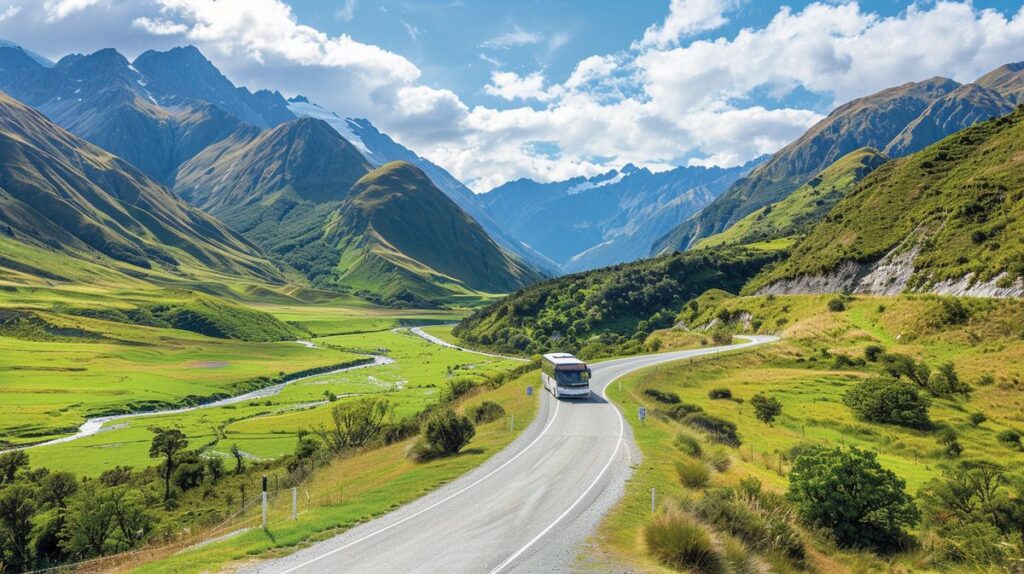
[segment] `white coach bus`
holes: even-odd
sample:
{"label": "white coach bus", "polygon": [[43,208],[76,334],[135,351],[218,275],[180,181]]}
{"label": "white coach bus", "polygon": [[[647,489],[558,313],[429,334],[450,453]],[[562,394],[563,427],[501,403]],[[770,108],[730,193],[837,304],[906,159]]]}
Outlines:
{"label": "white coach bus", "polygon": [[589,381],[592,372],[585,363],[569,353],[551,353],[543,355],[542,364],[542,381],[544,388],[557,398],[589,398],[590,394]]}

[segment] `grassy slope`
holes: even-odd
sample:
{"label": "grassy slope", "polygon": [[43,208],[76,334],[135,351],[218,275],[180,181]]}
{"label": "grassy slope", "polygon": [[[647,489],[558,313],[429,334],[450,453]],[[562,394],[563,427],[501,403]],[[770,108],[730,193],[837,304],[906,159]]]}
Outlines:
{"label": "grassy slope", "polygon": [[902,250],[920,247],[909,287],[926,289],[936,281],[960,278],[972,273],[980,280],[989,280],[1006,271],[1008,281],[1024,275],[1024,235],[1022,190],[1024,186],[1024,110],[970,127],[908,157],[888,163],[870,175],[795,247],[791,258],[751,282],[750,291],[782,279],[828,273],[846,261],[873,262],[898,247]]}
{"label": "grassy slope", "polygon": [[[461,403],[463,410],[484,400],[498,402],[516,421],[517,432],[509,432],[506,418],[478,427],[476,436],[462,454],[421,464],[412,463],[405,455],[411,443],[407,441],[338,461],[316,475],[303,489],[301,511],[297,522],[290,521],[290,496],[281,496],[273,506],[269,530],[253,529],[235,538],[171,556],[169,552],[154,557],[164,558],[133,569],[138,572],[204,572],[216,568],[233,568],[257,558],[269,558],[286,554],[315,541],[327,538],[415,499],[471,470],[505,447],[532,421],[537,409],[537,395],[527,398],[524,388],[533,383],[537,374],[529,373],[494,390],[479,394]],[[258,525],[258,517],[251,511],[238,526]]]}
{"label": "grassy slope", "polygon": [[338,217],[327,224],[327,242],[339,248],[341,260],[337,266],[340,284],[382,295],[385,299],[410,300],[435,300],[457,295],[509,292],[540,278],[536,273],[500,249],[486,234],[481,227],[431,183],[422,172],[409,164],[394,161],[368,174],[354,185],[350,195],[341,206]]}
{"label": "grassy slope", "polygon": [[[843,197],[863,178],[888,159],[872,148],[861,148],[842,157],[784,199],[745,217],[723,232],[701,240],[695,247],[711,247],[727,244],[753,244],[780,240],[805,232],[826,215],[839,200]],[[786,243],[776,243],[780,247]]]}
{"label": "grassy slope", "polygon": [[[659,406],[641,392],[648,388],[677,392],[684,401],[700,405],[710,413],[737,422],[743,445],[732,451],[732,467],[725,473],[715,473],[711,485],[733,485],[746,476],[756,476],[772,489],[784,489],[790,463],[788,449],[802,443],[857,445],[880,452],[879,461],[905,479],[912,491],[940,473],[940,465],[946,462],[932,434],[892,426],[866,423],[854,419],[847,408],[838,402],[846,389],[877,371],[877,367],[835,369],[821,351],[860,357],[867,344],[881,344],[890,351],[907,353],[924,359],[933,366],[951,359],[963,379],[973,382],[984,373],[993,375],[997,382],[992,386],[976,387],[970,401],[935,400],[930,412],[934,421],[951,425],[959,434],[967,456],[998,460],[1011,467],[1024,463],[1024,454],[997,443],[998,431],[1024,424],[1019,376],[1024,366],[1024,344],[1019,337],[1019,323],[1024,317],[1024,305],[1017,301],[966,300],[972,316],[964,325],[942,326],[934,323],[941,303],[934,297],[857,297],[840,314],[827,311],[828,296],[742,297],[702,296],[700,310],[690,319],[696,323],[710,321],[722,309],[751,312],[762,332],[781,331],[783,342],[742,354],[659,367],[635,374],[609,389],[609,395],[629,415],[641,404],[653,409]],[[650,515],[650,487],[657,487],[662,502],[667,497],[693,498],[701,493],[680,486],[672,464],[682,456],[671,444],[681,425],[653,417],[643,426],[629,416],[638,445],[645,454],[619,506],[605,521],[595,542],[608,559],[631,563],[645,570],[660,570],[643,552],[640,531]],[[783,402],[783,414],[771,428],[754,419],[750,407],[729,401],[708,401],[707,390],[719,387],[731,388],[735,397],[748,399],[756,392],[769,392]],[[823,544],[811,554],[810,564],[820,572],[876,571],[884,565],[868,554],[838,553]],[[911,554],[896,557],[901,570],[928,570],[927,556]],[[968,413],[982,411],[991,419],[976,429],[967,423]],[[785,561],[769,555],[768,560],[777,571],[791,571]],[[779,473],[779,454],[784,457]]]}

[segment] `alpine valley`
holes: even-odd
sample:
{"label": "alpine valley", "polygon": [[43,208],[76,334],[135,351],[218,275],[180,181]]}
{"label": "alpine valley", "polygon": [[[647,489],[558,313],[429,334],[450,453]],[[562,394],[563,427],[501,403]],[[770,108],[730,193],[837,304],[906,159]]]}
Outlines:
{"label": "alpine valley", "polygon": [[[139,50],[133,60],[110,48],[51,60],[15,43],[0,41],[0,573],[76,569],[89,572],[550,571],[745,573],[1020,572],[1024,550],[1024,63],[1007,63],[967,83],[923,74],[872,94],[807,112],[794,130],[718,168],[702,157],[637,165],[599,152],[567,162],[585,176],[513,179],[489,190],[469,188],[479,179],[429,138],[418,139],[392,118],[355,118],[283,85],[255,91],[235,84],[194,46]],[[565,84],[503,70],[515,47],[537,51],[539,64],[575,41],[516,28],[471,49],[495,73],[478,97],[528,101],[514,116],[524,123],[573,102],[567,86],[601,80],[616,91],[647,89],[619,76],[627,51],[583,61]],[[698,37],[728,23],[707,22],[694,6],[732,4],[730,16],[749,3],[671,2],[674,16],[639,37],[627,53],[673,54],[725,45]],[[291,56],[328,41],[343,64],[386,65],[389,51],[302,25],[283,41]],[[172,17],[200,8],[251,15],[247,2],[162,2],[159,17],[135,19],[131,33],[182,36]],[[118,12],[123,3],[45,3],[47,10]],[[485,106],[462,105],[463,121],[494,129]],[[238,79],[229,45],[207,53]],[[198,26],[184,35],[205,48],[219,30]],[[947,72],[963,81],[1003,60],[999,59]],[[262,65],[281,54],[252,47],[246,65]],[[438,7],[406,2],[402,15],[435,13]],[[723,109],[760,95],[738,88]],[[362,3],[331,9],[347,23]],[[996,10],[978,8],[990,26],[1005,22]],[[389,23],[399,11],[388,2],[376,17]],[[821,95],[789,87],[791,102]],[[401,20],[413,44],[425,32]],[[832,53],[814,65],[845,67]],[[805,11],[829,12],[835,3],[812,3]],[[931,12],[915,3],[898,18]],[[0,11],[0,22],[18,15],[21,5]],[[330,68],[303,62],[299,74]]]}

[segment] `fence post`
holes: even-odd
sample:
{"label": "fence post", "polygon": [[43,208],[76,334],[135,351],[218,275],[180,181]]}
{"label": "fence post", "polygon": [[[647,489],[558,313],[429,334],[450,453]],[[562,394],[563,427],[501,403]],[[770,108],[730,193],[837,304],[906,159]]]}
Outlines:
{"label": "fence post", "polygon": [[656,508],[656,489],[652,486],[651,493],[651,512],[654,513]]}
{"label": "fence post", "polygon": [[297,492],[297,487],[292,487],[292,519],[297,521],[297,503],[298,499]]}
{"label": "fence post", "polygon": [[267,486],[268,480],[266,475],[262,475],[262,525],[263,529],[267,529],[268,515],[268,499]]}

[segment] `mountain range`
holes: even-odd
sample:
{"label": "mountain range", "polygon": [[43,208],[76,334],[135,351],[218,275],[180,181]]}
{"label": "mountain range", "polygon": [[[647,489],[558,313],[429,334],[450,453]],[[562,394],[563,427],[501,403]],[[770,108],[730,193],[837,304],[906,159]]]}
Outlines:
{"label": "mountain range", "polygon": [[683,220],[698,212],[765,158],[760,158],[741,167],[729,168],[681,167],[660,173],[630,165],[589,178],[579,177],[559,182],[541,183],[528,179],[511,181],[477,197],[490,215],[511,234],[557,263],[563,272],[576,272],[635,260],[647,256],[653,242]]}
{"label": "mountain range", "polygon": [[721,232],[752,212],[783,199],[841,157],[864,146],[883,151],[888,157],[899,157],[923,148],[950,134],[988,118],[1004,115],[1011,110],[1024,82],[1024,67],[1015,63],[992,71],[971,84],[962,85],[950,79],[939,77],[886,89],[840,106],[796,140],[775,154],[765,163],[737,182],[698,215],[683,222],[655,243],[651,253],[659,253],[692,247],[701,239]]}

